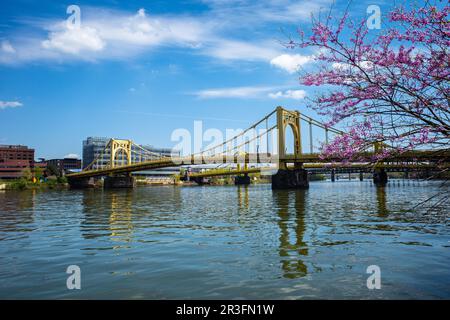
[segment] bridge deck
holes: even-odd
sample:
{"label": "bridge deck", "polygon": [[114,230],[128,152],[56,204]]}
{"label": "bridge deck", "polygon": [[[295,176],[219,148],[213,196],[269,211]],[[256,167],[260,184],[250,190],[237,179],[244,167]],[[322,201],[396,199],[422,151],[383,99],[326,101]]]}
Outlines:
{"label": "bridge deck", "polygon": [[[323,169],[320,171],[334,169],[347,170],[369,170],[375,168],[382,168],[388,171],[401,170],[407,169],[414,170],[424,170],[429,169],[431,170],[436,169],[436,165],[430,164],[420,164],[416,165],[412,164],[407,165],[401,164],[378,164],[376,165],[364,163],[345,165],[344,166],[336,164],[306,163],[302,166],[306,169]],[[201,172],[190,173],[189,177],[194,178],[204,178],[218,176],[238,175],[256,173],[261,173],[265,172],[276,171],[277,167],[253,167],[255,168],[239,169],[212,169]],[[450,168],[449,164],[439,168]]]}
{"label": "bridge deck", "polygon": [[[339,159],[321,159],[318,153],[304,154],[300,156],[287,155],[283,158],[279,158],[275,155],[265,154],[249,154],[232,156],[228,155],[215,156],[207,157],[203,156],[169,157],[121,166],[105,168],[96,170],[89,170],[66,175],[70,179],[83,178],[101,176],[125,174],[137,171],[148,170],[167,167],[190,165],[237,163],[246,163],[263,164],[284,162],[289,163],[302,163],[310,165],[327,163],[334,160],[339,162]],[[440,150],[435,151],[428,150],[414,151],[404,152],[388,158],[383,162],[398,162],[439,161],[445,163],[450,162],[450,151]],[[360,155],[360,159],[366,159],[370,160],[374,153],[365,153]],[[400,164],[406,168],[408,164]]]}

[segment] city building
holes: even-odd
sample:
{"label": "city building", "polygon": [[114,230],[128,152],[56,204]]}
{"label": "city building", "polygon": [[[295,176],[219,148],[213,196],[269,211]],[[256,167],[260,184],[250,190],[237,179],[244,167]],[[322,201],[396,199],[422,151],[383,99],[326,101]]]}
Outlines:
{"label": "city building", "polygon": [[65,173],[80,170],[81,168],[81,159],[66,157],[62,159],[52,159],[46,160],[47,164],[47,166],[52,166],[56,168],[60,173]]}
{"label": "city building", "polygon": [[22,177],[25,169],[30,169],[34,167],[34,154],[35,150],[22,145],[0,145],[0,179],[9,179],[18,178]]}
{"label": "city building", "polygon": [[[104,150],[111,138],[101,137],[87,137],[87,139],[83,141],[82,150],[82,165],[83,169],[90,165],[95,159],[100,159],[89,169],[96,169],[108,164],[110,160],[110,156],[109,150]],[[174,151],[170,148],[156,148],[150,145],[140,145],[132,147],[134,151],[131,160],[133,163],[142,161],[141,160],[138,155],[140,152],[139,147],[150,152],[156,157],[163,156],[180,155],[180,151]],[[152,175],[152,171],[156,175],[160,175],[164,172],[156,170],[151,171],[142,171],[135,174],[140,175]],[[170,172],[176,171],[177,169],[166,168],[165,171]]]}
{"label": "city building", "polygon": [[[89,137],[83,141],[82,150],[82,165],[83,169],[93,162],[99,155],[101,155],[110,139],[102,137]],[[110,155],[106,153],[102,159],[102,163],[98,162],[98,166],[102,166],[108,164]],[[97,163],[95,167],[93,169],[97,168]]]}
{"label": "city building", "polygon": [[30,169],[30,162],[26,160],[10,160],[8,161],[0,161],[0,179],[10,179],[19,178],[23,176],[24,172],[26,169]]}
{"label": "city building", "polygon": [[26,160],[31,162],[34,161],[34,156],[35,150],[23,145],[0,145],[0,161],[3,160],[3,161],[12,160]]}

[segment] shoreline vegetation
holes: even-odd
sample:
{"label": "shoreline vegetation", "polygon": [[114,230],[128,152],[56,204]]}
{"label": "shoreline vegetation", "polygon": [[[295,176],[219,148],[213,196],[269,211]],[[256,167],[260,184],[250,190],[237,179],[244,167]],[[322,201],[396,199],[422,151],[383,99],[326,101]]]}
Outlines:
{"label": "shoreline vegetation", "polygon": [[39,181],[34,181],[29,179],[23,178],[16,179],[10,180],[0,180],[0,190],[38,190],[57,189],[70,188],[65,177],[56,177],[54,178],[48,178],[47,180]]}

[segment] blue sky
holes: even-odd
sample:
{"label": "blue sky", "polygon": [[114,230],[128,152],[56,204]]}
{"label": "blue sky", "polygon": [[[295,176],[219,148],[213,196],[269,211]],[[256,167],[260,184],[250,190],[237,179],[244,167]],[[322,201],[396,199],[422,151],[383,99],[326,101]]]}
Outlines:
{"label": "blue sky", "polygon": [[[274,0],[270,1],[221,0],[187,1],[87,1],[69,2],[16,0],[0,2],[0,144],[24,144],[36,149],[36,157],[54,158],[73,153],[81,155],[81,142],[88,136],[102,136],[133,139],[137,143],[171,147],[176,143],[170,141],[171,132],[178,128],[192,129],[194,120],[203,120],[204,128],[244,128],[279,105],[315,115],[304,107],[304,99],[315,92],[298,84],[298,70],[313,65],[310,51],[285,49],[280,43],[296,32],[297,28],[308,29],[311,12],[327,11],[332,3],[327,0],[305,1]],[[73,3],[81,8],[80,29],[68,29],[66,8]],[[352,13],[364,18],[368,2],[355,2],[351,7]],[[346,7],[347,1],[337,1],[335,12],[336,16]]]}

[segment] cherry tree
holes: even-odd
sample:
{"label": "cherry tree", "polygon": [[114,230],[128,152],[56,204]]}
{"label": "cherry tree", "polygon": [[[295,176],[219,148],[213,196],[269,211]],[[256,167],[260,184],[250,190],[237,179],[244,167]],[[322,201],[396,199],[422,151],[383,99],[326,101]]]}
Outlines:
{"label": "cherry tree", "polygon": [[377,153],[374,160],[379,160],[394,152],[429,147],[443,149],[449,149],[450,127],[449,52],[450,38],[449,7],[448,2],[438,2],[435,6],[426,1],[421,7],[411,6],[397,6],[382,18],[385,22],[380,30],[369,30],[365,19],[357,23],[350,19],[347,9],[343,17],[335,19],[330,14],[324,19],[313,19],[311,32],[307,34],[299,31],[300,40],[291,40],[287,45],[292,48],[314,48],[317,67],[308,72],[303,71],[300,78],[300,83],[307,86],[318,86],[321,90],[309,101],[309,105],[329,120],[327,125],[342,125],[347,133],[337,137],[329,144],[323,147],[323,156],[348,160],[354,158],[376,142],[391,146]]}

